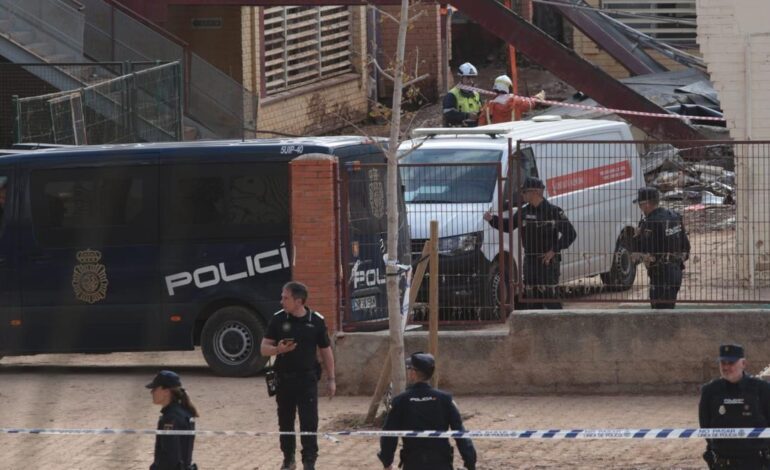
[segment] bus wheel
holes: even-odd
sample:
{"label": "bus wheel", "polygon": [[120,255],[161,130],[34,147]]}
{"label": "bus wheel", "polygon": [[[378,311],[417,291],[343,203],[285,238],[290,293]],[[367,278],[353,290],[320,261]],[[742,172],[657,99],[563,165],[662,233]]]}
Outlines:
{"label": "bus wheel", "polygon": [[602,281],[607,291],[621,291],[630,289],[634,283],[638,264],[631,259],[631,240],[626,236],[621,236],[617,243],[610,271],[600,275]]}
{"label": "bus wheel", "polygon": [[260,346],[265,331],[263,326],[253,311],[241,306],[229,306],[221,308],[214,313],[204,325],[201,338],[201,346],[204,357],[211,369],[218,375],[238,377],[242,377],[254,375],[262,369],[268,360],[260,354]]}

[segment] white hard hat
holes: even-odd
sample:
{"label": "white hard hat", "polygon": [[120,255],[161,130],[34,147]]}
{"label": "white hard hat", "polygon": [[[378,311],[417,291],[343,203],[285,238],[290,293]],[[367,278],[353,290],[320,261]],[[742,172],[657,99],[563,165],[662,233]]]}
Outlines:
{"label": "white hard hat", "polygon": [[493,85],[493,90],[500,91],[505,93],[509,93],[513,85],[512,80],[506,75],[501,75],[496,78]]}
{"label": "white hard hat", "polygon": [[468,76],[473,77],[478,76],[478,72],[475,66],[470,63],[466,62],[459,66],[458,73],[461,76]]}

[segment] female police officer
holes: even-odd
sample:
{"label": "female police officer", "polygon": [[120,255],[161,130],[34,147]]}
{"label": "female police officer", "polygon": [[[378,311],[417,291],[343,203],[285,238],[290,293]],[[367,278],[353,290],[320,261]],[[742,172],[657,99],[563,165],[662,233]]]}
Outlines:
{"label": "female police officer", "polygon": [[[153,403],[162,406],[161,413],[157,428],[159,430],[195,430],[195,418],[199,416],[195,407],[184,389],[177,374],[168,370],[162,370],[154,378],[152,382],[145,386],[151,390]],[[194,436],[166,435],[156,435],[154,460],[149,470],[197,470],[197,466],[192,463]]]}

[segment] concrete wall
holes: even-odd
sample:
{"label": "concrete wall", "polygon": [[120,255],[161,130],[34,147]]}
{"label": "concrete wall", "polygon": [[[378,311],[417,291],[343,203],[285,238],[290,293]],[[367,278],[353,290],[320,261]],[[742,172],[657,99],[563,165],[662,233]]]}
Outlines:
{"label": "concrete wall", "polygon": [[[716,0],[697,0],[698,26],[698,42],[708,66],[708,71],[715,88],[718,92],[732,138],[739,140],[757,140],[770,139],[770,70],[770,24],[766,20],[770,14],[770,3],[765,0],[738,0],[731,2]],[[758,189],[770,186],[770,166],[765,158],[756,158],[757,154],[744,156],[745,147],[738,147],[736,156],[738,225],[736,253],[753,253],[755,255],[738,257],[738,276],[750,284],[764,286],[770,284],[770,228],[766,216],[770,201],[770,194],[766,191],[741,191],[740,188]]]}
{"label": "concrete wall", "polygon": [[[697,311],[684,309],[668,312],[635,309],[610,311],[519,312],[509,318],[509,329],[477,331],[441,331],[439,342],[440,387],[461,394],[482,393],[495,394],[566,393],[649,393],[696,392],[700,384],[718,376],[716,357],[718,345],[724,342],[737,342],[746,346],[750,372],[757,373],[770,362],[770,312],[765,310]],[[339,333],[336,338],[338,392],[345,394],[372,394],[387,348],[387,332],[372,333]],[[427,332],[409,332],[406,336],[406,353],[427,350]]]}

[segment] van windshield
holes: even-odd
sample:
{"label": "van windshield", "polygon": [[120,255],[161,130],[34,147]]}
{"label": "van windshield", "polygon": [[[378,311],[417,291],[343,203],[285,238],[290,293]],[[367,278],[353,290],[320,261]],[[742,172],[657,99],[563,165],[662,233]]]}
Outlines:
{"label": "van windshield", "polygon": [[491,201],[497,180],[497,164],[501,162],[502,154],[501,150],[475,149],[416,149],[407,155],[400,163],[400,171],[405,190],[405,199],[407,203],[485,203]]}

